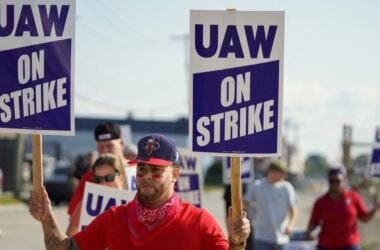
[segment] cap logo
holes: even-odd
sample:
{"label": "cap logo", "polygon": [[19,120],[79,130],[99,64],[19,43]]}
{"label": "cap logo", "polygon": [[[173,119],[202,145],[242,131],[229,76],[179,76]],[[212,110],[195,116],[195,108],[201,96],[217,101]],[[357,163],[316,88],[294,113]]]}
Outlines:
{"label": "cap logo", "polygon": [[145,142],[144,147],[144,149],[147,155],[151,155],[152,153],[160,148],[160,146],[159,142],[158,142],[153,139],[149,139]]}
{"label": "cap logo", "polygon": [[105,133],[107,134],[99,134],[98,136],[98,140],[110,140],[112,137],[113,136],[109,133]]}

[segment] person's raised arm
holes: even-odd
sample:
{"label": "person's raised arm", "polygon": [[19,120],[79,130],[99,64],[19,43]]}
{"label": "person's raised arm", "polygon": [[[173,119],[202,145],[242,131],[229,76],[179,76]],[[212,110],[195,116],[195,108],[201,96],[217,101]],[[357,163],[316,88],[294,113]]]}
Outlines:
{"label": "person's raised arm", "polygon": [[44,234],[45,246],[47,250],[54,250],[79,249],[75,244],[73,240],[66,235],[62,233],[58,226],[55,216],[52,209],[51,203],[46,192],[45,187],[42,191],[42,195],[43,201],[41,202],[38,201],[36,193],[33,191],[31,191],[29,201],[29,211],[33,218],[41,222]]}
{"label": "person's raised arm", "polygon": [[358,194],[354,197],[356,197],[355,202],[356,207],[358,212],[358,216],[359,220],[365,223],[369,222],[375,215],[377,210],[378,202],[377,195],[376,198],[374,200],[374,204],[373,208],[369,211],[368,211],[360,194]]}
{"label": "person's raised arm", "polygon": [[378,207],[374,207],[374,208],[364,215],[358,218],[363,222],[366,223],[370,221],[374,216],[376,214],[377,208]]}

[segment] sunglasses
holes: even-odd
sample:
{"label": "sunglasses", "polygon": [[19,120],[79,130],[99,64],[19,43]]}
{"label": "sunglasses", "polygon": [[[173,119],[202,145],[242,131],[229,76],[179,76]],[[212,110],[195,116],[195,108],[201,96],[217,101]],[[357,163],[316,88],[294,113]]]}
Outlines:
{"label": "sunglasses", "polygon": [[332,184],[340,184],[341,182],[341,180],[339,179],[329,179],[329,183]]}
{"label": "sunglasses", "polygon": [[114,178],[120,174],[117,172],[113,174],[104,175],[106,176],[101,176],[93,175],[93,179],[94,183],[98,183],[97,184],[105,182],[112,182],[116,179]]}

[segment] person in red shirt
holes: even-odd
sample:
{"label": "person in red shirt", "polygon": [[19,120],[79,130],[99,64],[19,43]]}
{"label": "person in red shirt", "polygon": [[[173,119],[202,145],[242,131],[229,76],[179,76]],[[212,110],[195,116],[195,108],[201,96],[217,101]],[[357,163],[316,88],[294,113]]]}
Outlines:
{"label": "person in red shirt", "polygon": [[29,201],[29,210],[31,215],[42,223],[46,249],[65,249],[98,250],[105,249],[128,250],[139,249],[143,250],[158,249],[169,250],[173,249],[192,250],[214,250],[241,249],[250,232],[250,226],[245,211],[236,217],[232,217],[232,209],[229,209],[229,214],[227,222],[227,228],[229,235],[229,240],[226,239],[221,228],[213,217],[206,210],[194,206],[180,199],[174,192],[174,186],[179,177],[179,156],[173,140],[161,135],[154,134],[141,138],[138,144],[138,154],[135,160],[130,164],[137,164],[136,174],[137,192],[134,200],[125,205],[114,206],[97,217],[82,231],[76,234],[71,238],[63,234],[58,228],[47,193],[43,189],[43,201],[39,202],[34,192],[32,192]]}
{"label": "person in red shirt", "polygon": [[357,226],[358,219],[363,222],[367,222],[373,218],[379,205],[375,205],[373,209],[369,211],[363,201],[360,195],[353,191],[346,189],[344,183],[345,176],[340,168],[331,168],[328,173],[329,188],[326,194],[319,198],[315,203],[312,212],[307,231],[308,238],[314,240],[313,231],[317,226],[321,227],[318,240],[318,250],[359,250],[360,235]]}
{"label": "person in red shirt", "polygon": [[[119,126],[117,123],[109,122],[105,122],[97,125],[94,131],[94,135],[96,143],[96,149],[99,154],[107,153],[111,153],[123,159],[123,165],[127,167],[127,160],[124,156],[124,142],[121,137],[121,131]],[[83,198],[83,195],[86,181],[93,182],[93,172],[91,167],[81,178],[79,183],[72,196],[69,203],[67,212],[69,216],[71,216],[78,204]],[[126,185],[127,189],[130,189],[130,184]],[[130,172],[129,170],[125,172]],[[128,181],[128,176],[126,178]]]}
{"label": "person in red shirt", "polygon": [[[121,190],[124,189],[125,183],[125,171],[120,159],[113,154],[109,153],[105,153],[100,155],[95,161],[92,167],[93,177],[93,181],[97,184],[119,189]],[[68,227],[66,233],[69,237],[73,235],[79,231],[80,221],[80,217],[82,205],[82,201],[78,203],[78,204],[71,216]]]}

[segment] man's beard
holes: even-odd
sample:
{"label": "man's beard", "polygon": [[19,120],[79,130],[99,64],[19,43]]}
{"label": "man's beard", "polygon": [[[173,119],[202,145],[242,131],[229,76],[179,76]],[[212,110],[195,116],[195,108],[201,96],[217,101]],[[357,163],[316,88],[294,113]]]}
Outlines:
{"label": "man's beard", "polygon": [[155,192],[149,194],[145,194],[138,188],[137,194],[141,203],[145,203],[153,201],[159,197],[158,192],[156,189],[157,188],[154,188]]}
{"label": "man's beard", "polygon": [[151,190],[143,192],[144,187],[137,187],[137,195],[139,199],[139,200],[142,204],[146,203],[150,203],[153,202],[159,198],[162,194],[164,189],[164,185],[163,184],[159,186],[149,186]]}
{"label": "man's beard", "polygon": [[172,195],[172,187],[168,186],[167,187],[165,183],[161,183],[159,186],[149,187],[153,190],[149,190],[149,192],[142,192],[143,188],[139,185],[137,187],[137,196],[141,204],[153,204],[157,201],[161,201],[162,197],[167,195],[170,196]]}

